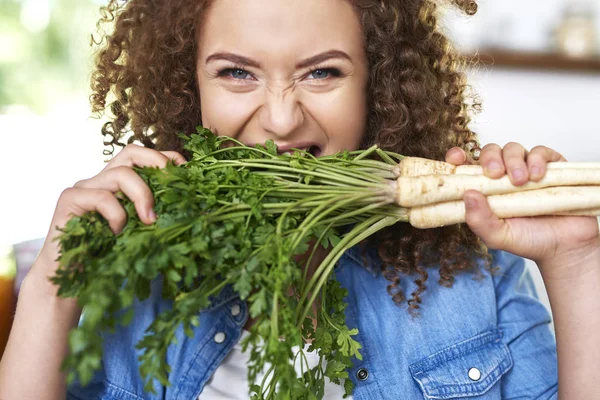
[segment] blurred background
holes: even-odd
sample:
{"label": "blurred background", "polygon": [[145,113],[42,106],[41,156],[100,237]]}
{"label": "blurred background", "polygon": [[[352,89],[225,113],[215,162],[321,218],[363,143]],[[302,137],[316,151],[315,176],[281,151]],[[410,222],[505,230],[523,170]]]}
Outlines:
{"label": "blurred background", "polygon": [[43,238],[47,232],[57,199],[61,192],[78,180],[94,175],[104,166],[102,138],[99,132],[101,121],[91,118],[87,98],[89,94],[89,78],[92,62],[90,43],[102,0],[0,0],[0,136],[2,143],[2,154],[0,158],[0,303],[0,356],[3,350],[14,305],[16,292],[24,275],[35,258]]}
{"label": "blurred background", "polygon": [[[0,354],[15,301],[13,297],[45,236],[58,196],[76,181],[95,175],[103,166],[105,159],[100,131],[101,121],[91,118],[88,103],[90,74],[92,62],[90,42],[103,0],[0,0],[0,132],[4,149],[0,158],[0,178],[2,183],[0,205]],[[480,134],[482,144],[493,142],[503,145],[510,141],[517,141],[530,148],[540,143],[557,149],[571,161],[600,161],[599,147],[600,101],[600,0],[479,0],[479,13],[471,18],[447,9],[445,13],[445,29],[462,53],[476,65],[468,71],[472,87],[483,101],[483,111],[474,120],[473,129]],[[534,265],[532,269],[543,301],[548,301]]]}

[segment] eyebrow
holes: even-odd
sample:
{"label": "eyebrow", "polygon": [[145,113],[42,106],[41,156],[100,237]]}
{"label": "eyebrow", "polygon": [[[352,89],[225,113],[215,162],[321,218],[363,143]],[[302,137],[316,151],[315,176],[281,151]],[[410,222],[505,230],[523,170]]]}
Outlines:
{"label": "eyebrow", "polygon": [[351,62],[352,61],[349,55],[343,51],[337,50],[331,50],[324,52],[308,58],[304,60],[295,65],[297,69],[305,68],[317,64],[322,63],[327,60],[336,58],[339,59],[345,59]]}
{"label": "eyebrow", "polygon": [[206,58],[205,63],[207,64],[212,61],[217,60],[222,60],[229,61],[235,64],[243,66],[248,66],[256,68],[260,68],[260,64],[252,59],[239,55],[231,53],[223,52],[219,52],[211,55]]}
{"label": "eyebrow", "polygon": [[[352,61],[348,54],[339,50],[329,50],[303,60],[296,64],[297,69],[305,68],[334,58],[341,59],[345,59],[349,61]],[[256,68],[260,68],[260,64],[254,60],[237,54],[226,52],[220,52],[209,55],[204,62],[207,64],[212,61],[221,60],[229,61],[235,64],[243,66],[247,66]]]}

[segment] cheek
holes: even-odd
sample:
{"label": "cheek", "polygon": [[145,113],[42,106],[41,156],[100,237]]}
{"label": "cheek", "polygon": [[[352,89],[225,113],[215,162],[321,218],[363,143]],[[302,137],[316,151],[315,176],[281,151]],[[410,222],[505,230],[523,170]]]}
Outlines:
{"label": "cheek", "polygon": [[228,92],[219,87],[200,87],[200,96],[202,120],[202,125],[217,134],[236,138],[244,126],[254,113],[254,101],[250,95],[238,94]]}
{"label": "cheek", "polygon": [[359,92],[357,93],[346,93],[321,103],[320,107],[313,107],[314,113],[313,114],[328,137],[329,141],[325,153],[330,154],[345,150],[354,150],[358,149],[363,137],[366,124],[367,108],[366,97],[364,93]]}

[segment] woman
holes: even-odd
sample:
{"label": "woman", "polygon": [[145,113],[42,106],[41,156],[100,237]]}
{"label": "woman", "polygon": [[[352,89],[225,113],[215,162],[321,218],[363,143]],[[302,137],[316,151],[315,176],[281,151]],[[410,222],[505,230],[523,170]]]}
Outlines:
{"label": "woman", "polygon": [[[47,279],[57,267],[56,229],[72,215],[97,210],[105,217],[116,234],[125,226],[125,214],[113,193],[121,191],[134,201],[141,220],[149,225],[155,221],[152,194],[131,166],[164,166],[169,159],[184,163],[177,132],[192,132],[198,124],[251,145],[272,139],[284,150],[291,147],[307,148],[317,156],[376,143],[395,152],[446,160],[455,164],[470,162],[468,150],[476,138],[469,128],[463,75],[457,71],[457,59],[438,29],[433,0],[302,0],[270,0],[158,1],[130,0],[114,20],[115,28],[99,55],[93,81],[93,110],[102,112],[108,105],[115,117],[103,129],[115,146],[129,128],[145,147],[128,145],[97,175],[66,190],[60,198],[45,245],[23,285],[11,337],[0,370],[0,399],[99,399],[145,399],[244,398],[248,390],[236,342],[250,323],[245,305],[230,291],[221,292],[209,310],[198,311],[202,321],[193,338],[183,339],[168,352],[171,386],[153,395],[144,392],[133,348],[156,313],[169,306],[157,290],[148,301],[136,304],[136,318],[132,325],[105,337],[105,360],[92,385],[67,389],[58,367],[66,352],[66,335],[76,324],[81,313],[73,299],[59,299]],[[600,328],[600,250],[596,218],[520,218],[500,221],[490,210],[483,195],[472,191],[465,195],[468,229],[456,227],[421,232],[405,226],[393,227],[370,242],[367,258],[352,248],[341,261],[335,275],[349,291],[348,326],[358,328],[363,356],[349,372],[356,399],[479,398],[589,398],[600,376],[598,344]],[[556,151],[540,146],[528,151],[513,142],[503,148],[493,144],[483,147],[479,159],[489,177],[497,178],[507,173],[515,185],[542,178],[547,162],[563,159]],[[548,325],[550,317],[536,298],[520,257],[534,259],[541,270],[554,312],[558,354]],[[473,253],[457,251],[461,242],[483,256],[482,243],[493,250],[491,267],[499,269],[492,275],[470,261]],[[454,0],[465,11],[474,13],[474,1]],[[406,302],[412,311],[425,303],[416,319],[402,306]],[[326,397],[340,398],[335,386],[327,386]],[[111,1],[105,21],[119,8],[117,1]],[[426,290],[426,281],[437,281],[449,288],[432,285]],[[484,273],[485,279],[471,279]]]}

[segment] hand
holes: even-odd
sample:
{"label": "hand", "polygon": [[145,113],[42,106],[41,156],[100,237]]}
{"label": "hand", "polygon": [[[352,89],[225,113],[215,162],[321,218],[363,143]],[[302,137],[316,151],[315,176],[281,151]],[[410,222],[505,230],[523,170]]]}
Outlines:
{"label": "hand", "polygon": [[135,145],[128,145],[116,156],[109,163],[99,174],[91,178],[77,182],[73,187],[63,191],[58,201],[48,234],[36,261],[30,270],[32,274],[41,274],[44,280],[48,277],[53,275],[58,266],[59,244],[55,238],[60,234],[56,227],[63,227],[71,217],[78,216],[91,211],[97,211],[107,220],[112,231],[117,235],[125,225],[127,217],[126,213],[114,193],[121,191],[125,195],[135,204],[135,208],[141,221],[146,224],[152,224],[156,218],[153,211],[154,201],[152,193],[142,178],[137,175],[131,167],[155,167],[164,168],[170,159],[178,165],[186,162],[185,158],[179,153],[168,151],[161,152]]}
{"label": "hand", "polygon": [[[574,217],[552,216],[500,219],[490,210],[486,197],[479,192],[471,190],[465,193],[464,198],[466,209],[466,222],[473,232],[480,237],[489,248],[503,250],[533,260],[540,266],[549,264],[556,265],[574,265],[579,258],[583,258],[590,252],[600,252],[600,244],[598,222],[595,217]],[[566,161],[564,157],[552,149],[539,145],[528,152],[518,143],[509,143],[503,148],[495,144],[488,144],[481,151],[479,162],[482,166],[487,177],[498,178],[508,174],[512,183],[517,186],[522,185],[529,181],[538,181],[544,176],[547,162]],[[466,153],[459,148],[452,148],[446,155],[446,161],[456,165],[467,163]]]}

